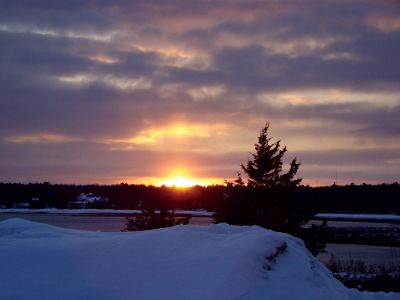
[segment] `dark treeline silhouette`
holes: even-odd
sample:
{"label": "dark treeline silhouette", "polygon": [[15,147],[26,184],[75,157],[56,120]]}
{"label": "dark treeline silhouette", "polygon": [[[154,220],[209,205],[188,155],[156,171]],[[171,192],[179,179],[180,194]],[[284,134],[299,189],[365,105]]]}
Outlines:
{"label": "dark treeline silhouette", "polygon": [[[156,207],[164,207],[186,209],[195,209],[210,208],[214,206],[210,203],[217,202],[224,189],[224,186],[210,186],[208,187],[196,186],[189,188],[159,187],[131,184],[124,183],[113,185],[78,185],[52,184],[45,182],[43,183],[31,183],[27,184],[13,183],[0,183],[0,205],[6,208],[11,208],[20,203],[31,203],[32,208],[40,208],[51,207],[63,209],[68,208],[68,203],[76,201],[78,197],[81,193],[93,193],[94,195],[108,198],[107,202],[88,204],[88,208],[113,209],[141,209],[145,203],[155,203]],[[39,200],[32,201],[35,197]]]}
{"label": "dark treeline silhouette", "polygon": [[336,212],[351,213],[355,212],[362,213],[391,213],[400,214],[400,184],[397,182],[390,184],[383,184],[375,185],[365,184],[359,185],[353,184],[342,186],[335,185],[324,187],[303,187],[299,189],[300,199],[309,199],[313,208],[319,212]]}
{"label": "dark treeline silhouette", "polygon": [[[58,208],[68,208],[68,202],[75,202],[80,193],[92,193],[99,196],[107,197],[110,201],[103,203],[97,203],[89,204],[89,207],[97,208],[130,209],[140,209],[143,204],[150,201],[154,202],[158,206],[166,206],[176,209],[204,209],[212,211],[217,211],[222,203],[229,187],[220,185],[210,186],[196,186],[189,188],[159,187],[121,183],[116,185],[74,185],[52,184],[46,182],[25,184],[13,183],[0,183],[0,206],[11,209],[17,203],[30,202],[33,208],[53,207]],[[298,205],[305,209],[317,212],[369,213],[389,213],[400,214],[400,183],[372,185],[367,184],[357,185],[353,184],[342,186],[335,185],[323,187],[317,187],[301,186],[294,188],[293,192],[297,194]],[[32,201],[32,198],[37,198],[37,201]]]}

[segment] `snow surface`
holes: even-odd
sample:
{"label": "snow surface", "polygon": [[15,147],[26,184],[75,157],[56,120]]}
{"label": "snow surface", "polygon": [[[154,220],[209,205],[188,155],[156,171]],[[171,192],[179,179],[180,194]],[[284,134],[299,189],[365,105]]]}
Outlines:
{"label": "snow surface", "polygon": [[138,232],[124,232],[116,233],[90,232],[60,228],[45,224],[19,219],[8,219],[0,223],[0,299],[146,299],[203,299],[301,299],[314,300],[345,299],[400,299],[400,294],[392,293],[362,293],[355,290],[346,288],[320,263],[305,249],[301,241],[286,234],[274,232],[254,226],[232,226],[225,224],[215,224],[207,226],[183,226]]}
{"label": "snow surface", "polygon": [[[7,213],[30,214],[45,214],[68,215],[68,214],[75,215],[84,215],[88,214],[101,215],[126,215],[139,214],[143,212],[140,210],[135,210],[101,209],[58,209],[54,208],[36,209],[24,209],[13,208],[9,209],[0,209],[0,213]],[[175,210],[175,215],[186,215],[199,216],[210,217],[214,214],[208,211],[202,210]]]}
{"label": "snow surface", "polygon": [[380,214],[356,214],[334,213],[319,213],[313,216],[315,218],[338,220],[338,219],[345,220],[365,220],[390,221],[399,221],[400,223],[400,215]]}

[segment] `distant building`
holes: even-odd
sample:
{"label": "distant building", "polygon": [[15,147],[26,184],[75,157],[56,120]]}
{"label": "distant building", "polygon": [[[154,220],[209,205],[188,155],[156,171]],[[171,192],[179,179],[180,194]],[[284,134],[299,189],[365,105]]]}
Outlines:
{"label": "distant building", "polygon": [[40,205],[40,199],[37,197],[32,197],[31,199],[27,201],[24,199],[26,201],[14,202],[13,208],[19,209],[23,209],[38,208]]}
{"label": "distant building", "polygon": [[69,202],[68,204],[68,208],[71,209],[84,209],[89,207],[92,206],[100,205],[108,202],[109,200],[107,197],[97,196],[92,193],[80,193],[75,202]]}

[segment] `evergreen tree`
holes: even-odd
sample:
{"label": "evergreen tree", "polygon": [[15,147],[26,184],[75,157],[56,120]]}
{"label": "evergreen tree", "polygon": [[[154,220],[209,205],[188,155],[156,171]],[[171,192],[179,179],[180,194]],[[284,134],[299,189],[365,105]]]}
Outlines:
{"label": "evergreen tree", "polygon": [[125,229],[122,231],[138,231],[154,229],[173,226],[183,224],[181,225],[185,225],[189,223],[191,217],[176,217],[174,210],[170,210],[164,207],[157,209],[154,203],[150,203],[147,208],[142,208],[142,213],[137,215],[133,217],[127,217],[127,221]]}
{"label": "evergreen tree", "polygon": [[221,204],[214,216],[214,221],[240,225],[257,225],[268,229],[290,233],[304,239],[309,249],[315,253],[321,250],[322,245],[316,240],[314,232],[303,230],[302,226],[315,214],[306,201],[299,201],[297,186],[301,183],[301,179],[295,177],[300,165],[295,158],[291,163],[289,169],[286,173],[282,173],[283,157],[287,150],[286,147],[281,148],[281,141],[272,142],[268,134],[269,124],[267,123],[261,131],[255,146],[255,153],[251,153],[252,159],[245,165],[240,165],[247,177],[246,183],[239,172],[237,179],[233,182],[227,182],[226,191],[222,198]]}
{"label": "evergreen tree", "polygon": [[291,162],[289,170],[287,173],[282,174],[283,157],[287,150],[286,147],[281,148],[281,140],[272,143],[270,138],[268,136],[269,122],[263,127],[258,138],[258,143],[255,144],[256,153],[249,153],[252,155],[252,159],[245,165],[242,164],[241,167],[248,177],[247,185],[251,187],[263,187],[267,188],[281,186],[296,186],[300,184],[301,180],[300,178],[296,179],[294,178],[300,166],[295,157]]}

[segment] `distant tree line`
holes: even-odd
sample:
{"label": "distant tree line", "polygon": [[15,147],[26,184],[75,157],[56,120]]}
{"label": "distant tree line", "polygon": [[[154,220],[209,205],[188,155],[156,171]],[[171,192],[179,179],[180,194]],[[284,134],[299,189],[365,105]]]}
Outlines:
{"label": "distant tree line", "polygon": [[[25,184],[15,183],[0,183],[0,206],[7,208],[13,208],[15,203],[24,202],[31,202],[33,197],[40,200],[31,203],[36,208],[52,207],[59,208],[67,208],[69,202],[74,202],[80,193],[91,193],[108,198],[109,202],[102,204],[93,204],[93,208],[107,209],[139,209],[145,203],[151,201],[157,206],[161,206],[167,203],[169,207],[177,209],[186,209],[190,210],[203,209],[211,211],[218,211],[231,187],[223,185],[204,186],[196,186],[189,188],[159,187],[121,183],[114,185],[74,185],[52,184],[46,182]],[[303,209],[319,212],[364,213],[389,213],[400,214],[400,184],[396,183],[373,185],[367,184],[357,185],[353,184],[342,186],[335,185],[322,187],[301,186],[294,188],[291,192],[296,194],[297,202],[301,204]]]}

